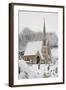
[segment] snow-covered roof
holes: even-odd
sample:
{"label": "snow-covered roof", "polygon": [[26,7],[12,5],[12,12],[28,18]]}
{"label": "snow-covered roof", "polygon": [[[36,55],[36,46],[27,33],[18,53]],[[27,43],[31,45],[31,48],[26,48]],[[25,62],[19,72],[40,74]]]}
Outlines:
{"label": "snow-covered roof", "polygon": [[31,41],[33,42],[28,42],[25,50],[24,56],[31,55],[36,55],[37,51],[41,52],[42,46],[42,41]]}

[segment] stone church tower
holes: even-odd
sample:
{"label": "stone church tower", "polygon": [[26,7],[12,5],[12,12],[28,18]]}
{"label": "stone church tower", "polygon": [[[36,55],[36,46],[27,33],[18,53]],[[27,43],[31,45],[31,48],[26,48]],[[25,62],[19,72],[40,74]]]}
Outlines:
{"label": "stone church tower", "polygon": [[51,50],[49,45],[49,41],[46,34],[45,21],[44,22],[44,26],[43,35],[42,42],[43,40],[42,45],[42,51],[41,51],[43,56],[43,60],[45,64],[47,64],[51,63]]}

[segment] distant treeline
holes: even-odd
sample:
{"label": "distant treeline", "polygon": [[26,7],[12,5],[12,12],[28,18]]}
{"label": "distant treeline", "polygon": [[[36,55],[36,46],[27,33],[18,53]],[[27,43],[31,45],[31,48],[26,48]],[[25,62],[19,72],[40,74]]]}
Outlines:
{"label": "distant treeline", "polygon": [[[43,33],[41,32],[34,32],[32,31],[28,28],[24,28],[24,30],[21,30],[23,31],[19,33],[19,41],[18,46],[19,44],[19,50],[20,50],[24,51],[26,46],[27,42],[32,41],[41,41],[43,38]],[[58,47],[58,38],[56,34],[51,32],[52,33],[46,33],[46,36],[49,41],[50,48],[51,47]]]}

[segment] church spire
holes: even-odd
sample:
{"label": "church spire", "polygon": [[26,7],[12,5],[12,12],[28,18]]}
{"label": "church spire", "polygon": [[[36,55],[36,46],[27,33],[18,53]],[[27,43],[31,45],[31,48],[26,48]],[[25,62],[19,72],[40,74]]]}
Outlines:
{"label": "church spire", "polygon": [[44,38],[46,36],[45,25],[45,19],[44,22],[44,31],[43,29]]}
{"label": "church spire", "polygon": [[45,21],[44,19],[44,23],[43,34],[43,45],[47,44],[46,43],[46,30],[45,25]]}

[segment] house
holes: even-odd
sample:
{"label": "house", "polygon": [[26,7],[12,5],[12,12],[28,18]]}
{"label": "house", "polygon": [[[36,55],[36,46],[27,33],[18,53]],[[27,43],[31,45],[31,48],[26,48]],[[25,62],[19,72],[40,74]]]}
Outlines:
{"label": "house", "polygon": [[45,64],[51,63],[51,49],[49,45],[49,41],[47,37],[46,36],[45,23],[44,24],[43,37],[42,41],[36,41],[28,42],[24,53],[24,57],[23,57],[25,61],[30,61],[32,63],[40,63],[38,62],[42,63],[46,63]]}

